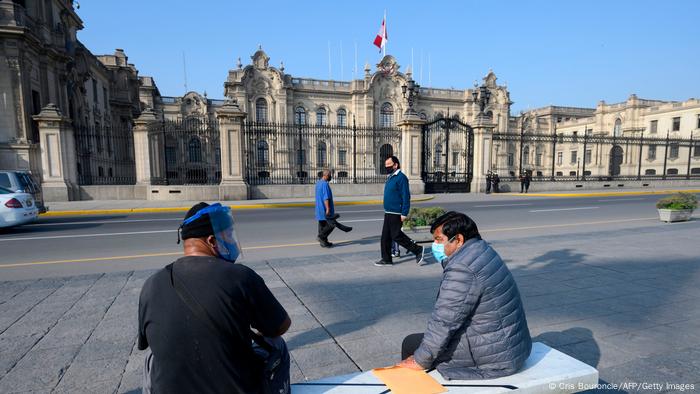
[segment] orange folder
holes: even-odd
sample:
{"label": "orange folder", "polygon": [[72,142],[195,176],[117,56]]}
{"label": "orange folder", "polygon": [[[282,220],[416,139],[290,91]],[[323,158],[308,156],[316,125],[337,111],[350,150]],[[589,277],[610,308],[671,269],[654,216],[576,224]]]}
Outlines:
{"label": "orange folder", "polygon": [[372,369],[373,374],[378,378],[390,389],[393,394],[436,394],[448,391],[432,377],[422,370],[417,370],[396,366]]}

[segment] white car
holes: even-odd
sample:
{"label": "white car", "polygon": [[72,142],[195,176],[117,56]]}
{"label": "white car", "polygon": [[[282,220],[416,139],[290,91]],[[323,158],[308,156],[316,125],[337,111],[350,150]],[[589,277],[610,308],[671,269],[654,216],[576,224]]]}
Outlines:
{"label": "white car", "polygon": [[0,228],[10,227],[25,224],[36,220],[40,210],[36,207],[33,196],[28,193],[18,193],[6,188],[0,187]]}

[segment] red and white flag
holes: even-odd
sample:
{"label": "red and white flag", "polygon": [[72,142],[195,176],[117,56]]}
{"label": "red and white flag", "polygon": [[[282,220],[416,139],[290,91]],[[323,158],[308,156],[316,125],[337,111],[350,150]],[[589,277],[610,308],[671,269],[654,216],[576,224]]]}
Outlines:
{"label": "red and white flag", "polygon": [[380,51],[384,48],[388,39],[387,31],[386,26],[386,16],[384,16],[380,29],[373,43],[376,46],[380,49]]}

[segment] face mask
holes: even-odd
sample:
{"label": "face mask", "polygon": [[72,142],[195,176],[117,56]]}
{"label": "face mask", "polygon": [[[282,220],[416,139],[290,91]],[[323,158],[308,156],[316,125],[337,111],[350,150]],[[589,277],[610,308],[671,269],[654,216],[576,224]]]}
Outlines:
{"label": "face mask", "polygon": [[386,169],[387,174],[392,174],[394,171],[393,166],[391,167],[385,167]]}
{"label": "face mask", "polygon": [[[436,260],[436,261],[441,262],[447,258],[448,257],[445,253],[444,248],[445,245],[437,242],[433,242],[431,248],[433,255]],[[455,237],[453,237],[447,241],[448,243],[452,241]]]}

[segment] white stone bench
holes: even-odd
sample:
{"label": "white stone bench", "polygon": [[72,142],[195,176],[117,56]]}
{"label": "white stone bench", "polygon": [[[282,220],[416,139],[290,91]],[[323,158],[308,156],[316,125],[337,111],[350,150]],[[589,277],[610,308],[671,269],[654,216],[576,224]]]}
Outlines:
{"label": "white stone bench", "polygon": [[[436,370],[429,372],[431,376],[448,389],[448,393],[545,393],[549,394],[562,393],[572,393],[594,388],[598,382],[598,370],[576,359],[549,347],[542,343],[533,343],[532,351],[522,370],[516,374],[498,379],[461,381],[453,380],[445,380]],[[387,392],[388,388],[370,371],[293,384],[291,390],[292,394],[315,394],[319,393],[354,394],[377,394]]]}

